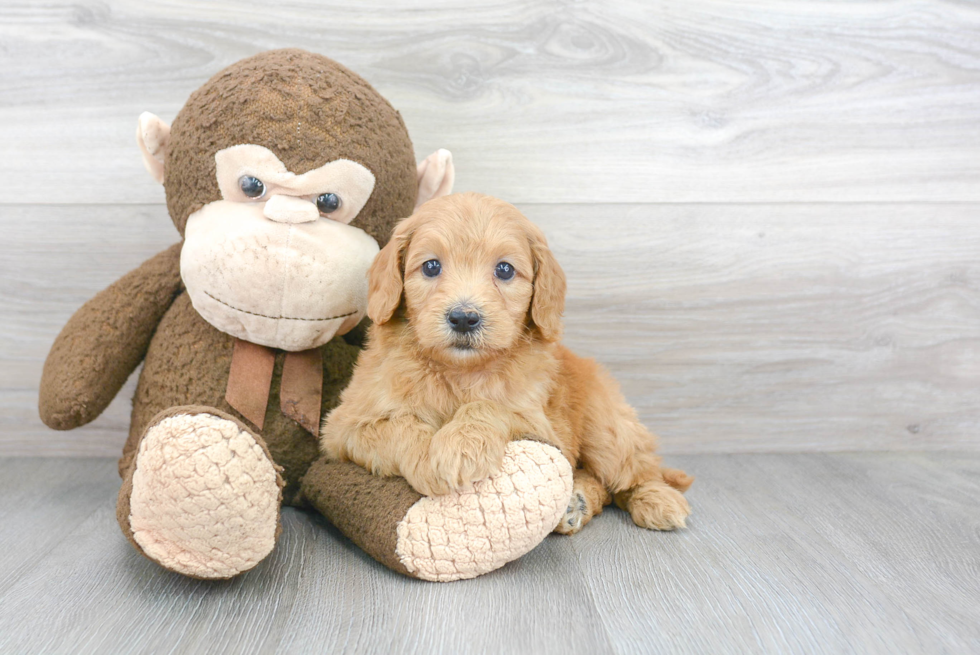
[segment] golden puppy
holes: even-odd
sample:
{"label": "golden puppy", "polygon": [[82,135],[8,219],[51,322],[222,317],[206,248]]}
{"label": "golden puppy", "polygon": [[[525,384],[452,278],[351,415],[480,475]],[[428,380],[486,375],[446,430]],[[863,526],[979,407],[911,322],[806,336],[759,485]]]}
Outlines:
{"label": "golden puppy", "polygon": [[614,380],[592,360],[579,358],[559,343],[566,282],[541,232],[513,206],[495,198],[471,193],[432,199],[401,223],[370,269],[368,316],[374,321],[367,344],[339,406],[324,420],[322,449],[334,459],[354,461],[378,475],[401,475],[423,495],[441,495],[497,472],[508,441],[527,437],[556,445],[575,467],[572,502],[556,531],[571,534],[579,530],[610,501],[610,493],[641,527],[665,530],[683,527],[691,509],[682,494],[694,480],[681,471],[661,468],[653,437],[638,421],[634,410],[625,402]]}

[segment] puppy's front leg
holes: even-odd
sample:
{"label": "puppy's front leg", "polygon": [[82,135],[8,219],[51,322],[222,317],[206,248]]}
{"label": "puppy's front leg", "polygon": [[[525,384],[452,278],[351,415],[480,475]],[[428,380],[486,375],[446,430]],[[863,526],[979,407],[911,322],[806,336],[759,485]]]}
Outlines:
{"label": "puppy's front leg", "polygon": [[434,475],[453,489],[467,487],[473,482],[489,477],[499,471],[504,455],[505,446],[511,439],[514,422],[508,411],[486,401],[478,401],[462,405],[451,420],[445,424],[433,435],[429,450],[429,458]]}
{"label": "puppy's front leg", "polygon": [[335,461],[351,461],[377,475],[386,476],[402,476],[415,490],[424,495],[442,495],[451,491],[451,487],[434,474],[429,459],[429,448],[435,429],[415,416],[406,414],[389,417],[368,418],[348,412],[346,406],[342,405],[329,415],[321,430],[321,448],[328,458]]}

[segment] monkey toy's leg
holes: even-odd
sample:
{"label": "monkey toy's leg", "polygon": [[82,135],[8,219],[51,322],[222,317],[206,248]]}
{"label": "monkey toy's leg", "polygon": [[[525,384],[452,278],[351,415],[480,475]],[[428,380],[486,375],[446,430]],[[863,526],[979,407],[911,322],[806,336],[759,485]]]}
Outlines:
{"label": "monkey toy's leg", "polygon": [[572,490],[572,468],[557,448],[536,441],[522,440],[508,444],[500,473],[475,483],[472,489],[434,497],[422,497],[401,477],[378,477],[351,462],[332,462],[324,458],[314,463],[303,479],[302,488],[305,498],[355,543],[381,563],[403,574],[430,581],[451,581],[475,577],[498,568],[530,551],[552,531],[565,512]]}
{"label": "monkey toy's leg", "polygon": [[204,579],[230,578],[255,566],[271,552],[280,531],[279,516],[283,482],[263,440],[237,419],[216,409],[205,407],[177,407],[160,413],[149,423],[123,479],[117,507],[117,517],[124,533],[139,551],[165,568],[192,577]]}
{"label": "monkey toy's leg", "polygon": [[[365,551],[380,562],[401,573],[426,580],[447,581],[471,578],[493,570],[529,552],[555,527],[567,507],[572,491],[572,469],[558,449],[533,440],[509,443],[500,473],[474,484],[473,489],[437,497],[422,497],[400,477],[385,478],[373,475],[353,463],[315,461],[301,483],[305,499]],[[142,554],[169,570],[200,579],[228,579],[254,567],[272,551],[281,530],[279,519],[283,482],[263,440],[236,418],[214,408],[189,406],[165,410],[151,420],[124,475],[116,514],[124,534]]]}

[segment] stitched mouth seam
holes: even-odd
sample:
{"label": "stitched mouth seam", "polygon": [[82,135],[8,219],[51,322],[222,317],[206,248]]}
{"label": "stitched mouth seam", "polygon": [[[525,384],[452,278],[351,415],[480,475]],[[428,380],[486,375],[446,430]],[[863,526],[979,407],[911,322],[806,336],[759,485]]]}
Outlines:
{"label": "stitched mouth seam", "polygon": [[247,314],[274,320],[291,320],[313,322],[329,321],[350,316],[356,313],[356,310],[335,316],[326,318],[312,318],[292,317],[280,316],[276,317],[258,313],[236,307],[214,296],[207,291],[204,291],[205,295],[225,306],[236,311]]}

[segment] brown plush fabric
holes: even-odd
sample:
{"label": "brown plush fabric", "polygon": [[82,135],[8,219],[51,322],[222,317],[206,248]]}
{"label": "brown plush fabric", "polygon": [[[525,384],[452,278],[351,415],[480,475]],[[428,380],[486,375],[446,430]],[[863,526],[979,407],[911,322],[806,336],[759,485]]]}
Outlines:
{"label": "brown plush fabric", "polygon": [[[120,464],[121,474],[130,466],[141,437],[155,415],[171,407],[193,405],[211,407],[242,420],[246,419],[226,402],[224,398],[235,339],[206,323],[192,307],[186,294],[180,294],[161,322],[147,352],[144,367],[133,401],[133,411],[130,433]],[[276,463],[284,468],[284,501],[292,505],[298,502],[299,480],[319,454],[317,440],[309,432],[280,411],[280,390],[285,353],[277,350],[268,404],[262,431],[256,433],[264,439]],[[321,411],[324,415],[338,404],[340,393],[349,380],[359,350],[338,337],[321,347],[323,370]]]}
{"label": "brown plush fabric", "polygon": [[350,331],[343,335],[344,342],[362,349],[366,345],[367,339],[367,334],[371,324],[372,324],[369,318],[365,317],[361,322]]}
{"label": "brown plush fabric", "polygon": [[416,195],[416,165],[412,146],[400,114],[361,77],[326,57],[297,49],[268,51],[239,61],[218,73],[193,94],[173,122],[165,164],[167,201],[171,216],[182,235],[188,216],[205,204],[221,199],[215,173],[214,152],[238,144],[255,144],[271,149],[293,174],[302,174],[335,159],[348,159],[366,166],[376,177],[376,185],[370,199],[351,225],[365,230],[384,247],[395,220],[412,214]]}
{"label": "brown plush fabric", "polygon": [[[180,282],[180,243],[148,261],[91,300],[66,325],[46,361],[41,387],[40,414],[48,426],[68,430],[92,420],[106,407],[142,359],[144,365],[134,397],[130,433],[118,466],[123,480],[118,509],[122,531],[132,540],[129,518],[133,468],[138,447],[149,426],[167,416],[191,409],[234,418],[251,432],[282,471],[282,503],[304,506],[299,482],[320,455],[316,437],[282,412],[281,391],[285,352],[276,351],[262,429],[254,431],[225,399],[235,339],[208,324],[194,309]],[[371,197],[351,225],[361,228],[384,246],[395,223],[412,212],[417,193],[416,164],[412,145],[400,115],[363,79],[330,59],[299,50],[279,50],[256,55],[225,68],[195,92],[173,122],[165,158],[165,187],[170,216],[181,235],[190,214],[221,197],[215,175],[215,152],[239,144],[257,144],[270,149],[293,173],[301,174],[342,157],[359,163],[375,174],[376,184]],[[394,555],[395,525],[419,496],[401,479],[377,479],[352,464],[323,466],[307,483],[316,507],[336,518],[339,527],[376,558],[405,573]],[[334,408],[349,380],[364,338],[366,323],[322,346],[321,417]],[[312,409],[304,406],[301,413],[312,420]],[[287,391],[285,402],[290,407],[294,394]]]}
{"label": "brown plush fabric", "polygon": [[40,386],[39,411],[44,423],[54,429],[69,430],[90,422],[105,409],[143,358],[158,323],[180,290],[179,262],[180,244],[178,243],[148,260],[94,297],[72,316],[55,341],[44,365]]}
{"label": "brown plush fabric", "polygon": [[353,463],[330,462],[320,458],[308,470],[302,481],[302,492],[307,501],[357,545],[378,561],[392,569],[409,576],[416,577],[406,569],[396,554],[397,538],[397,526],[409,510],[422,496],[412,489],[404,479],[375,476]]}

